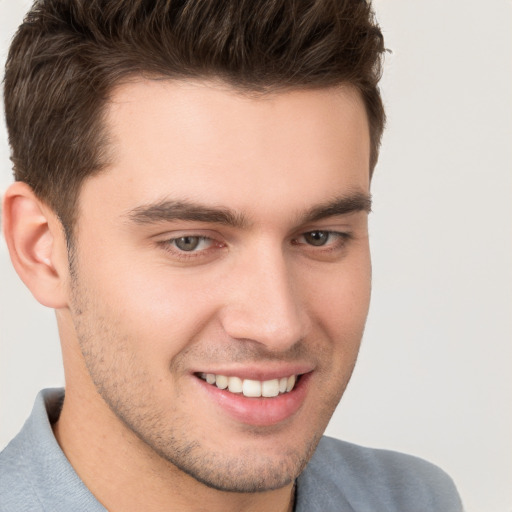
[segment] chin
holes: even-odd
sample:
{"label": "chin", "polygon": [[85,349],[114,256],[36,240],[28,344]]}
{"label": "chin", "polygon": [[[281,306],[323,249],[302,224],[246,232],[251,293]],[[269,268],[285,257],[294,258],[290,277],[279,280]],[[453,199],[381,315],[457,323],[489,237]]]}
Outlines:
{"label": "chin", "polygon": [[[302,441],[294,444],[272,443],[273,449],[265,450],[257,447],[258,443],[248,443],[238,450],[234,450],[229,454],[210,449],[197,443],[177,452],[169,449],[159,454],[177,468],[209,488],[225,492],[246,493],[253,493],[270,491],[282,488],[291,484],[302,472],[309,461],[321,437],[321,432],[308,441]],[[293,439],[293,435],[287,439]]]}

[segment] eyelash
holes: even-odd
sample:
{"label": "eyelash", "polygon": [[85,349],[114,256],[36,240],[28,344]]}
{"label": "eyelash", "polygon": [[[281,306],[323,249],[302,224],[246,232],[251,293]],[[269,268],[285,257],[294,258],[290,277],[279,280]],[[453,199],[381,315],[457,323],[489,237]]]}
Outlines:
{"label": "eyelash", "polygon": [[[176,257],[183,260],[188,260],[204,256],[209,253],[211,249],[215,248],[219,249],[225,247],[225,244],[207,236],[201,235],[184,235],[179,237],[171,238],[158,243],[163,246],[165,250],[171,253]],[[204,249],[196,250],[195,248],[190,251],[186,251],[175,246],[175,243],[180,240],[187,238],[193,238],[198,239],[200,244],[206,241],[210,242],[210,246]]]}
{"label": "eyelash", "polygon": [[[189,260],[206,256],[211,250],[225,248],[226,244],[208,236],[200,235],[189,234],[164,240],[158,243],[167,251],[171,253],[175,257],[182,260]],[[326,253],[338,251],[344,247],[353,237],[350,233],[319,229],[305,232],[291,240],[291,245],[296,246],[306,246],[315,252]],[[197,250],[195,248],[190,251],[186,251],[177,247],[175,242],[186,238],[191,238],[198,239],[199,244],[207,241],[211,242],[208,248]],[[310,244],[304,241],[298,241],[306,236],[316,233],[321,233],[329,237],[324,245],[318,245]],[[331,238],[335,239],[331,243]]]}
{"label": "eyelash", "polygon": [[[292,240],[292,245],[306,245],[314,249],[318,247],[325,252],[342,248],[352,237],[350,233],[326,230],[317,229],[319,230],[313,230],[303,233],[297,238]],[[307,235],[311,235],[315,233],[320,233],[328,236],[329,237],[326,243],[321,245],[310,244],[306,242],[298,242],[298,239],[303,238]],[[332,237],[336,240],[330,243],[328,243]]]}

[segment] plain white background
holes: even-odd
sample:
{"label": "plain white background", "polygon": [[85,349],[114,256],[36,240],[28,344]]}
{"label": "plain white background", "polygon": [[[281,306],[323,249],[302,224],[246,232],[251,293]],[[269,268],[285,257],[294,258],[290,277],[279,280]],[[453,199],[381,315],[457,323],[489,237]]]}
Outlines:
{"label": "plain white background", "polygon": [[[374,274],[372,305],[359,361],[353,380],[329,427],[328,434],[362,444],[408,452],[428,459],[442,467],[454,478],[468,512],[512,512],[512,149],[512,3],[508,1],[379,0],[374,4],[389,48],[382,88],[389,118],[380,160],[373,183],[374,209],[371,222]],[[38,305],[11,269],[3,239],[0,243],[0,449],[19,430],[39,389],[63,384],[59,345],[53,313]],[[3,63],[9,41],[30,3],[23,0],[0,0],[0,57]],[[0,127],[0,194],[11,183],[6,131]]]}

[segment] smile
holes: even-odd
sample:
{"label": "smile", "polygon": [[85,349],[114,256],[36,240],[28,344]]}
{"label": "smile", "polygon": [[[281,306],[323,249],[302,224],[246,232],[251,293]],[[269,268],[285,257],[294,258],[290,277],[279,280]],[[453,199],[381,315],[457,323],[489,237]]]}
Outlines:
{"label": "smile", "polygon": [[247,397],[275,397],[281,394],[288,393],[293,390],[299,376],[295,375],[274,379],[262,381],[249,379],[242,379],[236,376],[231,376],[219,375],[208,373],[200,373],[196,375],[207,383],[215,386],[220,389],[228,391],[235,394],[241,394]]}

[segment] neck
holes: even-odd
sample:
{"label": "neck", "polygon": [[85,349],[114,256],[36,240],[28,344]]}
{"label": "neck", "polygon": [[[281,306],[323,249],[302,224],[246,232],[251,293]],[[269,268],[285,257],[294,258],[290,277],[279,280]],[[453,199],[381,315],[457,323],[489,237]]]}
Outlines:
{"label": "neck", "polygon": [[89,400],[87,391],[97,394],[91,382],[85,382],[77,386],[67,388],[63,408],[59,419],[54,426],[55,437],[77,474],[100,503],[111,512],[133,512],[142,510],[153,512],[166,510],[224,512],[234,511],[241,512],[279,511],[286,512],[293,510],[294,488],[293,483],[277,490],[255,493],[240,493],[220,491],[209,487],[197,481],[157,454],[126,427],[110,410],[102,400]]}

